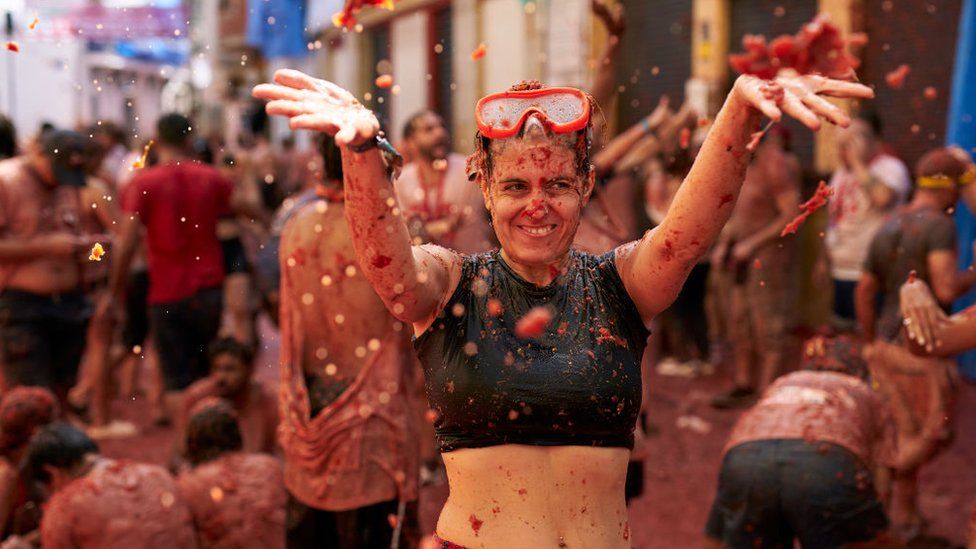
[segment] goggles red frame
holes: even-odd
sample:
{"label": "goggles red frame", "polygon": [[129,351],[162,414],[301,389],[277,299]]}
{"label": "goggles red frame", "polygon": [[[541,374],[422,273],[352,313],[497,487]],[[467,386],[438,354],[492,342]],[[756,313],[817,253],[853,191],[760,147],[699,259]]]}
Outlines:
{"label": "goggles red frame", "polygon": [[516,135],[530,113],[538,113],[546,120],[554,133],[568,133],[582,130],[589,123],[591,107],[589,97],[579,89],[566,87],[549,87],[535,90],[509,91],[491,94],[480,99],[476,106],[475,120],[481,135],[490,139],[506,138]]}

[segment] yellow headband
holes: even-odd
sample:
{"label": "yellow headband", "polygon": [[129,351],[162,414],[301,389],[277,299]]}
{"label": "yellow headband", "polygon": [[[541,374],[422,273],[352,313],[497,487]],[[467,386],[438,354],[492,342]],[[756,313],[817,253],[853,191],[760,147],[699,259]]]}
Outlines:
{"label": "yellow headband", "polygon": [[954,178],[943,176],[924,176],[917,178],[916,183],[917,187],[929,189],[949,189],[955,186],[957,182]]}
{"label": "yellow headband", "polygon": [[960,176],[958,181],[958,185],[963,186],[973,183],[976,178],[976,164],[971,164],[967,171]]}

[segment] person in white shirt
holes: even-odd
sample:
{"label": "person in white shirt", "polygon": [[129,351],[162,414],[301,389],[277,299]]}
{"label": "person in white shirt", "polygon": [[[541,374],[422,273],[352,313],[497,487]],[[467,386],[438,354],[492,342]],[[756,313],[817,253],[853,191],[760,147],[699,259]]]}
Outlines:
{"label": "person in white shirt", "polygon": [[847,129],[839,130],[837,140],[839,165],[828,183],[834,193],[829,203],[829,218],[825,241],[827,262],[818,267],[823,280],[828,271],[834,287],[833,322],[837,328],[851,330],[855,325],[854,290],[861,275],[871,241],[890,211],[906,202],[912,187],[910,173],[902,161],[884,151],[877,135],[876,126],[866,119],[857,119]]}

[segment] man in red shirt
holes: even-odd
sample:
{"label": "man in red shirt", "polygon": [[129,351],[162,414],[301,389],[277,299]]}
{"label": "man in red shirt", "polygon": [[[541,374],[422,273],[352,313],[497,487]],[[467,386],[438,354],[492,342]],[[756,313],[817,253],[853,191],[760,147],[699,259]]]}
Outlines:
{"label": "man in red shirt", "polygon": [[897,466],[895,427],[888,409],[869,384],[869,371],[856,340],[844,337],[828,339],[817,337],[806,343],[803,370],[781,377],[769,387],[757,404],[739,419],[726,446],[717,493],[705,531],[713,547],[792,547],[795,537],[803,547],[843,547],[860,542],[878,542],[880,546],[891,541],[884,504],[888,500],[891,470]]}
{"label": "man in red shirt", "polygon": [[222,286],[225,276],[221,246],[216,234],[216,225],[219,217],[230,213],[233,185],[214,168],[191,160],[189,155],[192,127],[188,118],[178,114],[166,114],[157,122],[158,164],[137,174],[126,187],[122,197],[122,206],[126,214],[110,284],[111,292],[100,308],[114,307],[114,300],[123,294],[125,277],[143,226],[150,278],[148,301],[151,309],[150,317],[166,391],[166,409],[171,414],[177,404],[178,393],[208,373],[206,349],[218,332],[222,308]]}

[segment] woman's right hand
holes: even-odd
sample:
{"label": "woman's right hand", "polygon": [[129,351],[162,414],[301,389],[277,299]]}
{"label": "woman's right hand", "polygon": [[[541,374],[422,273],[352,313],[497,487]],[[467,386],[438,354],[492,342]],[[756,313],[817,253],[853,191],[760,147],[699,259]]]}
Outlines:
{"label": "woman's right hand", "polygon": [[350,92],[330,82],[315,78],[294,69],[282,69],[275,72],[274,82],[257,85],[252,92],[254,97],[267,100],[266,110],[268,114],[286,116],[292,129],[304,129],[322,132],[335,137],[339,146],[358,145],[372,139],[379,133],[380,125],[375,115],[356,100]]}
{"label": "woman's right hand", "polygon": [[946,314],[939,306],[927,285],[918,279],[904,283],[900,289],[900,307],[907,334],[910,339],[930,352],[938,345],[937,335],[943,325],[947,320]]}

